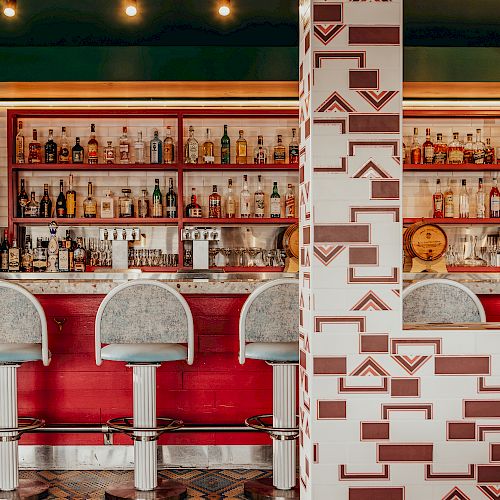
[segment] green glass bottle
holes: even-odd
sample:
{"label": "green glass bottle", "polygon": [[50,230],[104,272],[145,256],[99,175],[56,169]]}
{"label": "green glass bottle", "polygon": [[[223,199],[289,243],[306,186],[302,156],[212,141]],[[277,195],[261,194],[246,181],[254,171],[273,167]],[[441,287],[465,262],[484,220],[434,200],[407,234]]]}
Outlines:
{"label": "green glass bottle", "polygon": [[221,139],[221,164],[230,164],[230,139],[227,133],[227,125],[224,125],[224,134]]}
{"label": "green glass bottle", "polygon": [[159,183],[159,179],[155,179],[155,188],[153,192],[153,200],[152,213],[152,217],[162,217],[163,215],[162,192],[161,194]]}

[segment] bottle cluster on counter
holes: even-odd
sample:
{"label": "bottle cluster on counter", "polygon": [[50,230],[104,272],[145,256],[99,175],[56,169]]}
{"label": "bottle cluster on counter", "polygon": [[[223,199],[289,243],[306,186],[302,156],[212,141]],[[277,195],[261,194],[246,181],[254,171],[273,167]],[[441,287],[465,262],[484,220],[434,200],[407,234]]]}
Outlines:
{"label": "bottle cluster on counter", "polygon": [[[123,127],[123,132],[116,146],[111,139],[106,141],[101,153],[95,125],[91,123],[91,129],[86,149],[82,146],[80,137],[76,137],[74,146],[70,146],[66,127],[62,127],[57,143],[54,137],[54,129],[49,129],[46,143],[42,146],[38,139],[38,129],[32,129],[32,138],[26,147],[22,121],[19,121],[15,145],[15,161],[19,164],[70,164],[84,164],[95,165],[100,163],[109,164],[127,164],[131,163],[142,164],[146,163],[146,145],[142,131],[138,131],[137,138],[133,143],[129,140],[127,127]],[[235,164],[268,164],[297,164],[299,160],[299,145],[295,127],[292,131],[292,139],[286,148],[281,134],[277,135],[276,144],[270,148],[265,146],[263,136],[259,134],[256,146],[252,153],[244,136],[244,131],[240,130],[236,143]],[[213,164],[215,160],[215,145],[211,137],[211,131],[208,127],[201,148],[195,136],[195,129],[190,125],[189,134],[184,146],[184,164]],[[165,137],[161,140],[159,130],[155,129],[149,143],[149,164],[172,164],[176,162],[176,146],[171,127],[167,126],[165,130]],[[228,126],[224,124],[224,132],[220,140],[220,154],[221,164],[230,164],[232,155],[231,150],[231,140],[228,134]]]}

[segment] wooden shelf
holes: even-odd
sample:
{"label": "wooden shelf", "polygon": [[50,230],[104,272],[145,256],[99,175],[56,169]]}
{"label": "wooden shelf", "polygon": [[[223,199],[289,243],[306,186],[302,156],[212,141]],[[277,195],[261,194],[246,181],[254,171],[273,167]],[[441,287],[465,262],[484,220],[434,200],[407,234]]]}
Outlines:
{"label": "wooden shelf", "polygon": [[448,172],[475,171],[479,172],[486,171],[500,171],[500,164],[403,164],[403,171],[437,171],[435,172],[443,171]]}
{"label": "wooden shelf", "polygon": [[412,224],[418,222],[432,223],[440,225],[486,225],[490,224],[500,226],[500,218],[434,218],[403,218],[403,224]]}
{"label": "wooden shelf", "polygon": [[500,267],[478,266],[447,266],[448,273],[500,273]]}
{"label": "wooden shelf", "polygon": [[81,226],[92,225],[113,226],[136,225],[140,226],[151,225],[177,225],[179,220],[178,219],[164,218],[13,218],[12,221],[15,224],[30,225],[48,225],[52,220],[56,221],[59,226]]}
{"label": "wooden shelf", "polygon": [[139,164],[135,163],[125,164],[100,164],[92,165],[84,163],[80,164],[67,163],[59,164],[22,164],[10,163],[9,168],[14,171],[99,171],[111,171],[115,170],[122,171],[130,170],[161,171],[176,171],[179,167],[175,164]]}
{"label": "wooden shelf", "polygon": [[223,225],[237,225],[241,224],[254,225],[264,224],[271,225],[290,225],[298,222],[298,218],[225,218],[183,218],[182,220],[184,224],[197,225],[208,225],[212,226]]}
{"label": "wooden shelf", "polygon": [[223,171],[299,171],[299,164],[252,164],[196,164],[182,165],[182,169],[185,171],[208,171],[212,170]]}

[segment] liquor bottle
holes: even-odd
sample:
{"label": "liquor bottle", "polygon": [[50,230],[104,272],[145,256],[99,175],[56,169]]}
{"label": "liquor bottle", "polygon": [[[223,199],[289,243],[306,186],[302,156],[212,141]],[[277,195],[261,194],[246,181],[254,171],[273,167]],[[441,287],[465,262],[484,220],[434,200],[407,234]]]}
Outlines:
{"label": "liquor bottle", "polygon": [[289,182],[287,191],[285,197],[285,217],[290,218],[294,218],[295,216],[295,196],[293,190],[293,185]]}
{"label": "liquor bottle", "polygon": [[0,271],[3,272],[8,272],[9,268],[9,253],[8,232],[6,228],[4,231],[4,236],[3,241],[0,247]]}
{"label": "liquor bottle", "polygon": [[410,160],[411,164],[421,164],[422,156],[420,144],[418,138],[418,128],[414,128],[414,131],[412,143],[410,149]]}
{"label": "liquor bottle", "polygon": [[138,131],[138,134],[137,139],[134,143],[135,163],[140,164],[144,164],[145,162],[145,146],[144,142],[142,138],[142,131]]}
{"label": "liquor bottle", "polygon": [[47,268],[47,249],[42,246],[42,238],[38,237],[37,240],[37,245],[33,253],[33,272],[45,272]]}
{"label": "liquor bottle", "polygon": [[240,218],[249,218],[251,215],[251,195],[248,189],[247,175],[243,175],[243,187],[240,194]]}
{"label": "liquor bottle", "polygon": [[174,190],[173,183],[173,178],[169,178],[169,187],[168,191],[166,195],[166,218],[177,218],[177,196]]}
{"label": "liquor bottle", "polygon": [[42,159],[41,154],[41,145],[37,137],[37,129],[33,129],[33,136],[32,140],[29,144],[28,149],[28,163],[32,164],[36,164],[41,163]]}
{"label": "liquor bottle", "polygon": [[479,218],[485,218],[486,216],[485,193],[483,187],[483,179],[479,177],[478,184],[478,189],[476,195],[476,217]]}
{"label": "liquor bottle", "polygon": [[112,193],[109,189],[105,194],[105,198],[101,198],[101,218],[114,218],[114,200],[112,196],[111,197]]}
{"label": "liquor bottle", "polygon": [[484,163],[487,164],[493,164],[494,162],[495,154],[494,147],[491,146],[491,139],[486,137],[485,156]]}
{"label": "liquor bottle", "polygon": [[24,246],[21,259],[21,268],[22,272],[33,272],[33,254],[31,246],[31,242],[30,235],[26,235],[25,245]]}
{"label": "liquor bottle", "polygon": [[44,148],[45,152],[45,164],[53,164],[57,163],[57,145],[54,140],[53,135],[53,130],[49,129],[48,139],[46,143]]}
{"label": "liquor bottle", "polygon": [[70,153],[67,136],[66,133],[66,127],[62,127],[61,138],[61,145],[59,149],[59,155],[58,162],[61,163],[69,163],[70,159]]}
{"label": "liquor bottle", "polygon": [[49,225],[50,238],[49,238],[47,250],[47,272],[58,272],[58,259],[59,247],[57,237],[57,229],[58,227],[56,222],[52,221]]}
{"label": "liquor bottle", "polygon": [[130,145],[127,134],[128,130],[126,126],[122,128],[122,134],[119,140],[119,158],[120,164],[130,164]]}
{"label": "liquor bottle", "polygon": [[58,218],[62,218],[66,217],[66,198],[64,192],[63,181],[64,180],[60,179],[60,192],[56,201],[56,215]]}
{"label": "liquor bottle", "polygon": [[202,208],[197,202],[196,188],[192,188],[191,201],[187,206],[186,209],[186,217],[191,218],[201,218],[202,216]]}
{"label": "liquor bottle", "polygon": [[226,200],[226,217],[229,218],[235,218],[236,216],[236,203],[233,192],[233,189],[232,178],[228,179],[228,190]]}
{"label": "liquor bottle", "polygon": [[245,138],[243,136],[244,131],[243,130],[239,130],[239,137],[236,142],[236,164],[247,164],[247,142]]}
{"label": "liquor bottle", "polygon": [[437,139],[434,145],[434,164],[446,164],[447,160],[448,152],[448,148],[447,144],[443,142],[442,137],[442,133],[437,133]]}
{"label": "liquor bottle", "polygon": [[222,202],[220,194],[217,193],[217,186],[213,184],[213,191],[209,198],[209,218],[222,218]]}
{"label": "liquor bottle", "polygon": [[69,258],[69,269],[70,271],[74,271],[74,251],[76,248],[76,244],[72,239],[70,230],[66,230],[66,236],[64,242],[65,245],[68,250]]}
{"label": "liquor bottle", "polygon": [[459,218],[469,218],[470,214],[470,202],[469,193],[467,189],[466,183],[466,179],[462,179],[462,185],[459,194]]}
{"label": "liquor bottle", "polygon": [[74,272],[85,272],[86,266],[86,251],[83,245],[83,241],[82,237],[77,237],[77,246],[74,252]]}
{"label": "liquor bottle", "polygon": [[159,184],[159,179],[155,179],[155,187],[153,193],[152,216],[153,217],[161,217],[163,216],[163,212],[162,195]]}
{"label": "liquor bottle", "polygon": [[75,144],[72,149],[72,162],[78,164],[80,164],[84,162],[84,148],[81,146],[79,137],[75,137]]}
{"label": "liquor bottle", "polygon": [[163,163],[162,152],[163,154],[163,144],[159,137],[159,133],[157,129],[155,129],[153,138],[150,142],[150,164],[156,164]]}
{"label": "liquor bottle", "polygon": [[500,218],[500,190],[498,189],[497,180],[496,178],[492,178],[492,187],[490,191],[490,218]]}
{"label": "liquor bottle", "polygon": [[446,191],[444,194],[444,217],[447,218],[453,218],[454,216],[454,193],[451,185],[451,181],[449,179],[448,181],[448,186]]}
{"label": "liquor bottle", "polygon": [[12,245],[8,251],[8,268],[9,272],[16,272],[20,271],[20,249],[18,248],[16,239],[13,239]]}
{"label": "liquor bottle", "polygon": [[433,196],[433,218],[444,218],[444,197],[441,191],[441,186],[440,179],[436,179],[436,190]]}
{"label": "liquor bottle", "polygon": [[264,218],[265,214],[265,194],[262,189],[261,180],[261,175],[258,175],[258,182],[257,189],[254,194],[254,210],[256,218]]}
{"label": "liquor bottle", "polygon": [[289,145],[289,163],[291,164],[295,164],[299,163],[299,143],[296,137],[296,129],[292,127],[292,137],[291,141]]}
{"label": "liquor bottle", "polygon": [[150,215],[149,204],[150,206],[150,201],[147,195],[147,190],[143,188],[142,192],[142,196],[138,198],[138,208],[137,212],[138,212],[137,216],[140,218],[148,218]]}
{"label": "liquor bottle", "polygon": [[21,217],[19,218],[25,217],[25,208],[29,200],[27,193],[25,189],[25,180],[21,178],[20,183],[20,190],[18,194],[17,201],[17,217]]}
{"label": "liquor bottle", "polygon": [[472,139],[473,135],[471,134],[467,134],[467,140],[465,144],[464,143],[463,158],[463,163],[468,164],[473,164],[474,162],[474,144]]}
{"label": "liquor bottle", "polygon": [[409,152],[405,142],[402,143],[402,148],[403,162],[404,164],[408,164],[409,162]]}
{"label": "liquor bottle", "polygon": [[83,213],[85,218],[97,218],[97,204],[96,200],[93,196],[93,187],[92,182],[88,181],[88,194],[87,198],[83,201]]}
{"label": "liquor bottle", "polygon": [[254,151],[254,163],[257,164],[266,164],[267,162],[268,155],[267,148],[264,147],[263,142],[263,136],[259,135],[258,138],[258,144]]}
{"label": "liquor bottle", "polygon": [[69,176],[69,184],[68,189],[66,193],[66,218],[76,218],[76,192],[73,188],[73,176],[71,173]]}
{"label": "liquor bottle", "polygon": [[286,151],[282,141],[282,135],[279,134],[277,137],[277,143],[274,147],[273,154],[273,162],[276,164],[284,164],[286,161]]}
{"label": "liquor bottle", "polygon": [[230,164],[230,139],[227,133],[227,125],[224,125],[224,133],[221,139],[221,164]]}
{"label": "liquor bottle", "polygon": [[16,152],[16,163],[20,164],[24,164],[25,162],[24,140],[23,127],[23,122],[19,120],[18,125],[18,132],[16,136],[15,142]]}
{"label": "liquor bottle", "polygon": [[272,193],[270,197],[270,217],[273,218],[280,218],[281,216],[281,198],[278,192],[278,189],[277,182],[273,182],[273,189]]}
{"label": "liquor bottle", "polygon": [[473,162],[476,164],[485,164],[485,145],[481,139],[481,129],[476,129],[476,140],[473,146]]}
{"label": "liquor bottle", "polygon": [[32,218],[38,218],[39,216],[39,205],[35,197],[35,192],[33,191],[32,190],[30,200],[27,204],[25,208],[25,217]]}
{"label": "liquor bottle", "polygon": [[453,132],[453,139],[448,146],[448,164],[460,164],[464,163],[464,147],[463,143],[459,140],[459,136],[458,132]]}
{"label": "liquor bottle", "polygon": [[65,240],[61,240],[60,243],[58,253],[58,266],[59,272],[69,272],[70,268],[69,255],[69,249],[67,248]]}
{"label": "liquor bottle", "polygon": [[52,202],[49,196],[48,188],[48,184],[44,184],[44,193],[39,205],[39,217],[44,218],[48,218],[52,217]]}
{"label": "liquor bottle", "polygon": [[104,149],[104,162],[107,164],[114,164],[115,162],[115,149],[113,145],[112,147],[112,141],[108,140],[107,145]]}
{"label": "liquor bottle", "polygon": [[189,136],[186,142],[185,149],[185,164],[194,164],[198,163],[199,150],[199,146],[198,142],[194,137],[194,129],[191,125],[189,128]]}
{"label": "liquor bottle", "polygon": [[430,128],[426,128],[426,140],[423,145],[422,147],[423,151],[424,161],[425,164],[432,164],[434,160],[434,145],[431,140],[431,135]]}
{"label": "liquor bottle", "polygon": [[131,196],[131,188],[122,188],[122,196],[119,197],[119,214],[118,214],[120,218],[133,218],[135,213],[134,206],[134,202]]}
{"label": "liquor bottle", "polygon": [[167,125],[166,132],[166,136],[163,143],[163,152],[164,162],[167,164],[173,164],[175,161],[175,151],[174,142],[172,138],[171,131],[171,127]]}
{"label": "liquor bottle", "polygon": [[214,144],[211,138],[211,133],[209,127],[206,130],[206,139],[202,146],[202,156],[204,164],[213,164],[215,160],[214,153]]}
{"label": "liquor bottle", "polygon": [[89,164],[98,164],[98,142],[96,139],[95,124],[91,124],[91,130],[90,137],[88,143],[88,148],[87,155]]}

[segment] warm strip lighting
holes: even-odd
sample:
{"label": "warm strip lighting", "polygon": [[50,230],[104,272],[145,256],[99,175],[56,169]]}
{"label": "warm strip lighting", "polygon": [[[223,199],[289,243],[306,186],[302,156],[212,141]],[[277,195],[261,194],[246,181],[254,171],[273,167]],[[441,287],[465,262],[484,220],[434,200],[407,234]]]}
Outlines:
{"label": "warm strip lighting", "polygon": [[125,9],[125,13],[129,16],[132,17],[136,15],[137,15],[137,1],[135,0],[127,0]]}
{"label": "warm strip lighting", "polygon": [[231,11],[230,6],[230,0],[222,0],[220,3],[218,11],[221,16],[225,16],[224,17],[229,15]]}
{"label": "warm strip lighting", "polygon": [[403,99],[403,109],[456,109],[454,108],[463,109],[467,108],[480,109],[500,109],[500,100],[472,100],[460,99],[438,100],[427,99],[425,100],[417,100]]}
{"label": "warm strip lighting", "polygon": [[5,0],[4,4],[4,8],[3,12],[6,17],[14,17],[16,14],[16,0]]}

